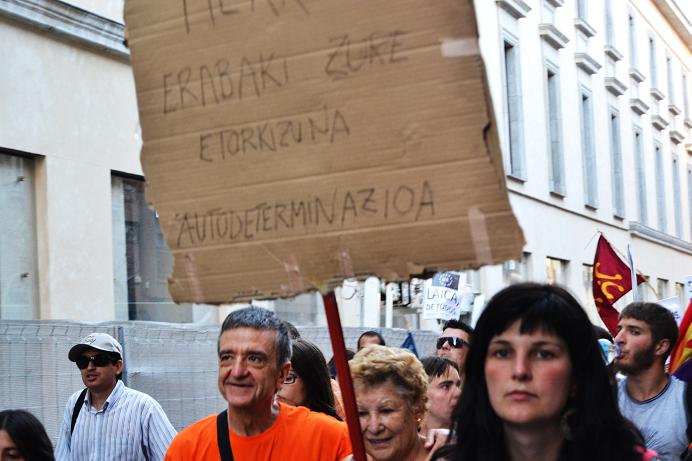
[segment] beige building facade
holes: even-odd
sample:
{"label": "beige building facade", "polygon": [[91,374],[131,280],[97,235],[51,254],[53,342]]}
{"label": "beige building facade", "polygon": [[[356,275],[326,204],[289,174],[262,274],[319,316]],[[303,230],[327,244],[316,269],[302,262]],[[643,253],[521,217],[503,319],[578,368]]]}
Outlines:
{"label": "beige building facade", "polygon": [[[71,318],[89,320],[115,319],[114,298],[112,206],[111,179],[114,172],[141,176],[138,154],[140,144],[135,94],[127,50],[122,43],[122,2],[99,1],[67,3],[51,1],[2,2],[0,21],[0,58],[4,64],[0,77],[3,104],[0,110],[0,146],[3,159],[2,194],[6,199],[11,193],[30,198],[24,207],[13,206],[13,200],[3,200],[2,251],[0,255],[0,292],[3,318]],[[13,238],[19,235],[26,241],[20,249]]]}

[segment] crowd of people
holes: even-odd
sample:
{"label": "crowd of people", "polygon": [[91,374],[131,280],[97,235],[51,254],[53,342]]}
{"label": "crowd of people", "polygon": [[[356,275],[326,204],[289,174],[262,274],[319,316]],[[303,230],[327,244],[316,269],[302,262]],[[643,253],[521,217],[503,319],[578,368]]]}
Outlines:
{"label": "crowd of people", "polygon": [[[458,319],[446,322],[436,344],[436,355],[419,359],[408,350],[387,346],[378,331],[365,332],[358,340],[357,351],[349,361],[363,445],[370,461],[522,461],[529,460],[558,461],[668,461],[691,460],[690,441],[692,436],[691,387],[666,372],[665,362],[677,340],[677,325],[670,311],[654,303],[632,303],[621,311],[616,337],[598,331],[574,297],[559,286],[527,283],[509,286],[492,297],[473,329]],[[218,388],[228,407],[192,424],[177,434],[160,405],[151,397],[122,384],[123,350],[117,340],[103,333],[92,333],[69,350],[68,359],[77,365],[86,388],[74,393],[67,402],[55,452],[39,420],[24,410],[0,411],[0,460],[155,460],[178,461],[275,460],[340,461],[353,459],[340,389],[321,350],[269,310],[253,307],[233,311],[223,322],[218,340]],[[613,364],[596,336],[605,337],[618,352]]]}

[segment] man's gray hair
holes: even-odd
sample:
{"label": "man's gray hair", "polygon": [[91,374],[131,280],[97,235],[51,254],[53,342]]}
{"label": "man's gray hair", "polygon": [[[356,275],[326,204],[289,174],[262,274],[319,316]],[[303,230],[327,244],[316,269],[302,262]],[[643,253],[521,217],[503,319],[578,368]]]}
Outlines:
{"label": "man's gray hair", "polygon": [[251,328],[259,330],[267,330],[276,331],[276,336],[275,347],[277,358],[277,364],[279,368],[286,362],[291,360],[292,352],[291,342],[287,328],[283,321],[277,317],[275,313],[266,309],[252,306],[234,311],[229,314],[223,322],[217,343],[217,352],[219,352],[220,346],[220,338],[224,331],[239,328]]}

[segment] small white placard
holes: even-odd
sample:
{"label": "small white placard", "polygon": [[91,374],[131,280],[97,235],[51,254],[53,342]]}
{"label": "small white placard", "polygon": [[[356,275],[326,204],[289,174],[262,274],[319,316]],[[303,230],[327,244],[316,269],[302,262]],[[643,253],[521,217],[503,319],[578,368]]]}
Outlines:
{"label": "small white placard", "polygon": [[459,319],[463,307],[468,311],[470,307],[470,290],[466,283],[466,275],[458,272],[441,272],[436,274],[433,278],[425,281],[425,288],[423,308],[423,319],[427,320],[436,319],[450,320],[451,319]]}

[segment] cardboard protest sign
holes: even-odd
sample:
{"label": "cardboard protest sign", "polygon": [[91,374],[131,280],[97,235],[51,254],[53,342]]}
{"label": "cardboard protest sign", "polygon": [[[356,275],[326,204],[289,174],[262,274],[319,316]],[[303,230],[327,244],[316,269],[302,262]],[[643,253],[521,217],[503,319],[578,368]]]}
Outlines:
{"label": "cardboard protest sign", "polygon": [[125,10],[143,137],[142,162],[147,181],[147,197],[156,209],[175,263],[169,287],[175,301],[219,303],[253,297],[282,297],[324,287],[329,280],[362,274],[375,274],[393,281],[424,269],[457,269],[518,258],[524,241],[508,201],[497,138],[478,41],[472,0],[280,0],[127,0]]}

